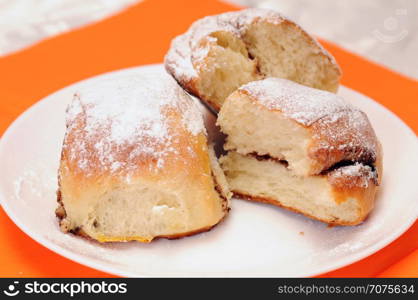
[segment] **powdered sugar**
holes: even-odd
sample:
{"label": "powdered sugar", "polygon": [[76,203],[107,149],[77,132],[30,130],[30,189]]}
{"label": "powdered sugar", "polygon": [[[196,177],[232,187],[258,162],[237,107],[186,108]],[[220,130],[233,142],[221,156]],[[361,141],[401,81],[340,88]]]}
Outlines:
{"label": "powdered sugar", "polygon": [[183,122],[185,125],[187,129],[192,135],[196,135],[202,132],[205,132],[206,130],[204,126],[202,114],[199,108],[197,103],[193,101],[190,101],[190,104],[186,106],[185,107],[184,111],[182,112],[183,116]]}
{"label": "powdered sugar", "polygon": [[330,175],[332,180],[338,180],[343,179],[345,185],[358,186],[356,187],[366,188],[369,186],[369,182],[372,181],[376,184],[377,178],[377,173],[369,166],[357,162],[356,164],[341,167],[333,171]]}
{"label": "powdered sugar", "polygon": [[116,80],[102,80],[77,93],[67,110],[67,133],[64,147],[68,147],[69,137],[72,141],[69,150],[69,159],[77,162],[79,168],[88,174],[93,164],[98,167],[111,172],[116,172],[122,168],[133,167],[132,162],[145,155],[155,159],[157,168],[164,168],[164,157],[176,150],[171,144],[177,140],[178,133],[171,130],[170,118],[166,116],[172,111],[181,116],[181,127],[194,136],[205,131],[202,116],[192,99],[183,91],[169,75],[162,71],[150,71],[149,73],[120,77]]}
{"label": "powdered sugar", "polygon": [[306,126],[310,125],[324,116],[331,115],[336,112],[351,108],[343,99],[335,94],[301,85],[286,79],[274,78],[267,78],[267,79],[251,82],[238,89],[254,98],[268,109],[281,111],[286,116],[293,119],[299,123]]}
{"label": "powdered sugar", "polygon": [[[159,140],[164,139],[167,135],[167,129],[162,119],[162,105],[169,105],[170,98],[163,94],[158,96],[152,86],[144,85],[140,78],[133,78],[128,80],[114,83],[107,82],[100,86],[92,88],[77,97],[82,97],[86,113],[86,126],[84,128],[89,136],[95,134],[100,127],[110,125],[109,135],[108,137],[113,143],[122,144],[137,134],[140,133],[151,136]],[[142,125],[142,129],[138,127]]]}
{"label": "powdered sugar", "polygon": [[197,73],[193,66],[191,59],[191,50],[189,44],[189,34],[186,34],[179,36],[172,40],[171,46],[171,50],[166,54],[165,60],[170,63],[167,66],[169,70],[176,73],[176,77],[180,80],[188,81],[197,76]]}
{"label": "powdered sugar", "polygon": [[273,78],[268,78],[263,80],[255,81],[242,86],[239,91],[249,96],[255,102],[272,111],[276,111],[306,127],[310,127],[311,141],[309,148],[309,155],[314,158],[326,169],[342,160],[353,161],[358,161],[368,164],[372,164],[376,162],[379,147],[375,133],[366,115],[339,96],[332,93],[307,87],[285,79]]}

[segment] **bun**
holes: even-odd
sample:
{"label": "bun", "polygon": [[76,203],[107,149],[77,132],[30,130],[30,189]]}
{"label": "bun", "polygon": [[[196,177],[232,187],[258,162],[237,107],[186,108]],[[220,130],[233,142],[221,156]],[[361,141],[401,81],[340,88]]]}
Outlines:
{"label": "bun", "polygon": [[366,115],[336,94],[307,87],[288,80],[276,78],[268,78],[263,80],[251,82],[241,87],[229,96],[218,116],[217,122],[221,127],[221,131],[228,136],[224,146],[225,150],[235,150],[244,155],[252,153],[262,156],[267,155],[277,160],[286,160],[290,167],[296,174],[304,176],[318,174],[330,168],[340,162],[359,162],[369,165],[374,165],[377,159],[379,143],[372,127]]}
{"label": "bun", "polygon": [[347,225],[354,225],[363,221],[372,208],[382,172],[381,159],[381,147],[366,115],[335,94],[303,86],[285,79],[269,78],[244,85],[228,97],[218,115],[218,124],[226,137],[225,150],[229,151],[227,155],[221,158],[221,164],[233,193],[244,198],[270,203],[290,209],[330,224]]}
{"label": "bun", "polygon": [[63,146],[59,171],[59,182],[58,201],[60,205],[57,212],[62,230],[86,236],[101,242],[134,240],[148,242],[158,237],[177,238],[210,229],[222,220],[228,212],[230,194],[213,152],[207,144],[207,139],[201,114],[193,100],[164,72],[150,71],[114,80],[102,80],[88,90],[77,94],[67,111],[67,129]]}
{"label": "bun", "polygon": [[182,87],[208,104],[218,112],[227,96],[243,84],[268,77],[277,77],[289,79],[304,85],[333,92],[337,91],[341,72],[333,57],[311,36],[299,26],[279,13],[269,10],[252,8],[239,11],[206,17],[195,22],[187,32],[173,40],[165,59],[165,66]]}

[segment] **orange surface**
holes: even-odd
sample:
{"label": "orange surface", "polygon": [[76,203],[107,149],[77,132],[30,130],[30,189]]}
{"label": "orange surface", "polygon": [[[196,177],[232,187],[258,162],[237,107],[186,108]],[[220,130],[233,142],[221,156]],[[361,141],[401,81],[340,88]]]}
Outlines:
{"label": "orange surface", "polygon": [[418,271],[418,250],[415,250],[414,252],[390,267],[386,270],[378,275],[380,276],[378,277],[417,277]]}
{"label": "orange surface", "polygon": [[[148,0],[134,6],[122,13],[104,21],[42,42],[28,49],[0,59],[0,135],[9,124],[22,112],[35,102],[55,91],[77,81],[105,72],[138,65],[161,62],[172,38],[187,29],[192,21],[206,15],[237,9],[229,5],[214,1],[176,0]],[[375,99],[397,114],[411,127],[417,132],[418,128],[417,82],[394,73],[326,42],[326,47],[333,53],[344,71],[342,83]],[[17,228],[0,208],[0,276],[26,276],[30,277],[75,276],[97,277],[110,275],[85,267],[64,258],[39,245]],[[376,276],[381,273],[386,276],[418,276],[418,255],[416,251],[408,257],[405,257],[418,248],[418,221],[403,236],[381,251],[357,263],[324,275],[329,276]]]}

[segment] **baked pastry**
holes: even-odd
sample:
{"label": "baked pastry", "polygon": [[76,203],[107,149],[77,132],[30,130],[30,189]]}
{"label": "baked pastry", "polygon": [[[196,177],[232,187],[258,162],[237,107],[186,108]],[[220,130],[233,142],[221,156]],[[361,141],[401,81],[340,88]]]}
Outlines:
{"label": "baked pastry", "polygon": [[103,80],[76,95],[67,110],[67,129],[63,145],[59,173],[58,201],[60,205],[56,212],[62,230],[86,236],[101,242],[134,240],[146,243],[157,237],[176,238],[208,230],[221,221],[228,212],[229,191],[213,150],[208,146],[202,116],[197,105],[177,84],[171,77],[162,70],[138,73],[115,80]]}
{"label": "baked pastry", "polygon": [[382,170],[380,144],[366,115],[335,94],[307,87],[285,79],[268,78],[244,85],[228,97],[218,115],[218,123],[223,133],[227,136],[224,148],[229,151],[227,155],[221,158],[221,165],[224,170],[231,190],[236,195],[257,201],[266,202],[285,207],[330,224],[353,225],[360,223],[372,209]]}
{"label": "baked pastry", "polygon": [[165,66],[182,87],[208,104],[218,112],[227,96],[243,84],[268,77],[276,77],[285,78],[308,86],[333,92],[337,91],[341,72],[339,67],[332,56],[311,36],[299,26],[277,12],[264,9],[251,8],[244,10],[206,17],[193,23],[187,32],[177,37],[173,41],[165,59]]}

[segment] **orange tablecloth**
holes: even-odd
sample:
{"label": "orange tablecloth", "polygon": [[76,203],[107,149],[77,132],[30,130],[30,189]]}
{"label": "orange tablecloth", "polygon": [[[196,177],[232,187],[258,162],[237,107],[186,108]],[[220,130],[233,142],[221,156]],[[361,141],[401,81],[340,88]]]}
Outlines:
{"label": "orange tablecloth", "polygon": [[[79,80],[105,72],[138,65],[161,62],[172,38],[187,29],[191,22],[203,16],[236,9],[229,5],[212,0],[205,1],[187,0],[149,0],[140,3],[120,14],[98,23],[42,42],[24,51],[0,59],[0,135],[18,115],[35,102],[55,91]],[[323,44],[332,52],[340,64],[344,72],[342,83],[375,99],[394,112],[416,131],[418,130],[418,107],[417,103],[418,89],[417,82],[392,72],[329,43]],[[0,276],[32,277],[55,276],[83,277],[106,276],[110,275],[85,267],[60,256],[38,244],[18,229],[0,208]],[[404,235],[390,245],[373,255],[359,262],[327,274],[325,276],[376,276],[380,273],[386,276],[418,276],[418,221]]]}

